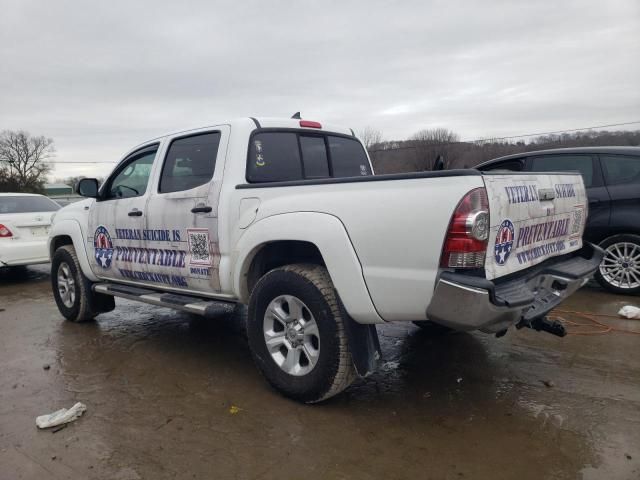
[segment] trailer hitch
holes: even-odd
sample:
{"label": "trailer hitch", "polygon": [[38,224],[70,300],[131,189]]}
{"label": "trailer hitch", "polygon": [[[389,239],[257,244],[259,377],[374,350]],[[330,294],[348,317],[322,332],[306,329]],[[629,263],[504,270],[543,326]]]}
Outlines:
{"label": "trailer hitch", "polygon": [[534,330],[547,332],[560,337],[566,336],[567,332],[563,324],[558,321],[549,319],[545,316],[539,317],[529,320],[521,320],[516,326],[517,330],[524,327],[533,329]]}

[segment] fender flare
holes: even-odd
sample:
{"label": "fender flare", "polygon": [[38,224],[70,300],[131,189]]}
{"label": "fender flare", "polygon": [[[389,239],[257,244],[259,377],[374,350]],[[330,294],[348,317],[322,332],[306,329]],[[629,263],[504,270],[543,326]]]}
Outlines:
{"label": "fender flare", "polygon": [[53,243],[56,237],[67,236],[71,238],[78,257],[83,274],[92,282],[98,282],[99,278],[95,276],[90,266],[86,246],[86,242],[80,225],[76,220],[70,219],[66,219],[59,221],[53,223],[48,240],[48,248],[51,259],[54,253],[53,247]]}
{"label": "fender flare", "polygon": [[315,212],[296,212],[273,215],[253,223],[245,232],[236,244],[231,256],[233,268],[231,274],[233,288],[242,302],[247,303],[250,293],[247,288],[247,273],[255,255],[267,243],[277,241],[304,241],[315,245],[321,254],[333,283],[348,314],[356,323],[367,324],[384,323],[375,308],[366,285],[361,265],[345,228],[338,218],[330,214]]}

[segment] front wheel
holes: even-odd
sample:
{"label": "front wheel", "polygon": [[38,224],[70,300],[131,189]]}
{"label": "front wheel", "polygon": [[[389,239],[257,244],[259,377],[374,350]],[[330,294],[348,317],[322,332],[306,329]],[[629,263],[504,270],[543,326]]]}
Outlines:
{"label": "front wheel", "polygon": [[344,322],[346,313],[341,306],[327,270],[319,265],[295,264],[275,269],[269,272],[258,281],[251,295],[247,323],[247,332],[252,355],[259,369],[273,387],[286,396],[307,403],[322,401],[339,393],[350,385],[356,374],[348,345]]}
{"label": "front wheel", "polygon": [[605,251],[605,255],[599,268],[595,275],[596,280],[606,289],[614,293],[631,294],[640,293],[640,236],[631,234],[624,234],[611,237],[602,242],[600,245]]}
{"label": "front wheel", "polygon": [[115,306],[114,297],[94,293],[91,288],[91,283],[83,274],[73,245],[64,245],[56,250],[52,258],[51,271],[52,288],[55,301],[61,314],[69,321],[78,322],[84,322],[92,319],[99,313],[113,310]]}

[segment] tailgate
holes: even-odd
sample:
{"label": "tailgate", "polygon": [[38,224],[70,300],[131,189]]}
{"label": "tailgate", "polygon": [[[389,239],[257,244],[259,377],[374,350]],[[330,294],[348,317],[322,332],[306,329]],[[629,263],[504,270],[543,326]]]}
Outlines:
{"label": "tailgate", "polygon": [[488,173],[483,176],[489,201],[490,215],[490,230],[485,267],[487,279],[495,279],[528,268],[552,257],[561,255],[580,249],[587,211],[587,200],[582,177],[578,174],[548,173]]}

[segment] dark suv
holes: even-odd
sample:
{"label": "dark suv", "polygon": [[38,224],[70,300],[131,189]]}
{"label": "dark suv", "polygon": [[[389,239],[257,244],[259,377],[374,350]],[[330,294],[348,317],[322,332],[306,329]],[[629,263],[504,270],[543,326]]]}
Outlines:
{"label": "dark suv", "polygon": [[640,293],[640,147],[580,147],[527,152],[498,158],[480,164],[476,168],[482,171],[506,170],[511,171],[579,171],[583,177],[589,200],[589,213],[584,238],[589,241],[598,244],[607,251],[596,277],[597,281],[605,288],[616,293]]}

